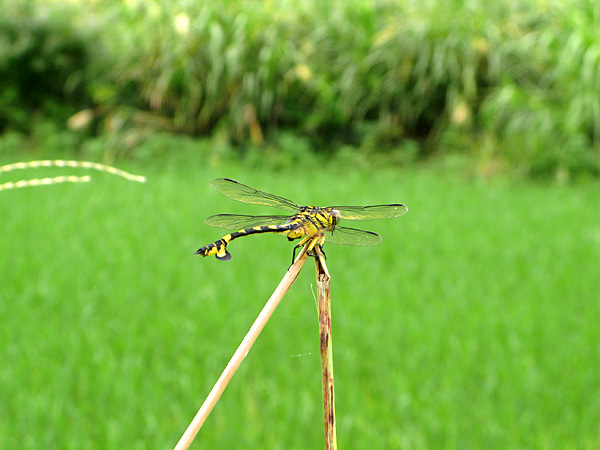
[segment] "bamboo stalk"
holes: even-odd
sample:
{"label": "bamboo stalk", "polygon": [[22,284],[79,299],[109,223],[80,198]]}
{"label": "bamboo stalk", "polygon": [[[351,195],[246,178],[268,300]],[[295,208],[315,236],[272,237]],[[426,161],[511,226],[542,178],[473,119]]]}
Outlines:
{"label": "bamboo stalk", "polygon": [[174,450],[186,450],[190,445],[209,414],[225,389],[232,377],[247,354],[279,303],[287,291],[297,278],[303,265],[308,257],[307,252],[308,246],[305,245],[303,249],[286,273],[278,286],[251,327],[214,386],[190,424],[180,439]]}
{"label": "bamboo stalk", "polygon": [[337,450],[335,410],[334,385],[332,343],[330,276],[321,250],[317,245],[315,248],[318,258],[315,258],[317,277],[318,311],[321,356],[322,378],[323,408],[324,418],[325,450]]}

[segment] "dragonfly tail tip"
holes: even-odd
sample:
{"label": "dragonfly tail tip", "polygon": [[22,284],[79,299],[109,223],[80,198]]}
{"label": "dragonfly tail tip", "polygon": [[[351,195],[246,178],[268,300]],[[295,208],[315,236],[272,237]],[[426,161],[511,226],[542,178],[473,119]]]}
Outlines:
{"label": "dragonfly tail tip", "polygon": [[232,257],[230,253],[226,250],[225,251],[224,255],[218,255],[220,254],[215,255],[218,260],[224,261],[228,261],[232,259]]}

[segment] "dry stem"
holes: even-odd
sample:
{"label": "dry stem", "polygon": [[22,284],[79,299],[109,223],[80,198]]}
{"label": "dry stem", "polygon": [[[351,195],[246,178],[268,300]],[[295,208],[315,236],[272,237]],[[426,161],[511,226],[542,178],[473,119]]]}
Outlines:
{"label": "dry stem", "polygon": [[226,387],[235,372],[247,354],[282,298],[297,278],[302,267],[308,256],[307,251],[308,246],[304,246],[304,248],[293,263],[253,324],[216,383],[187,429],[180,439],[174,450],[186,450],[191,444],[196,435]]}
{"label": "dry stem", "polygon": [[333,367],[332,342],[331,317],[331,305],[330,278],[323,254],[318,246],[314,248],[319,258],[315,258],[317,277],[318,310],[320,341],[322,376],[323,406],[324,414],[325,446],[326,450],[337,450],[336,432]]}

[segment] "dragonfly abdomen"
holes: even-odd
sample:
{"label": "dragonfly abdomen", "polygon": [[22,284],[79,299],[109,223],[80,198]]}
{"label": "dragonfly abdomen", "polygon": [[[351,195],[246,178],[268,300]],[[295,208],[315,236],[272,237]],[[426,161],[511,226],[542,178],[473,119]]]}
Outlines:
{"label": "dragonfly abdomen", "polygon": [[269,233],[276,233],[287,234],[299,227],[298,223],[290,223],[283,225],[279,225],[257,226],[252,228],[244,229],[231,233],[212,243],[200,248],[194,253],[204,256],[214,255],[217,259],[225,261],[233,259],[231,255],[227,250],[227,245],[233,240],[242,237],[254,234]]}

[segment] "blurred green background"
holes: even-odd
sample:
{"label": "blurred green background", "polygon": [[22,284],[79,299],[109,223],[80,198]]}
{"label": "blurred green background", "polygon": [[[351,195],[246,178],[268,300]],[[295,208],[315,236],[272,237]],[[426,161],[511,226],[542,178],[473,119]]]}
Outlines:
{"label": "blurred green background", "polygon": [[[280,236],[247,237],[231,244],[232,262],[225,263],[191,254],[224,233],[202,223],[207,216],[218,213],[269,214],[277,211],[233,202],[210,189],[211,179],[225,176],[307,205],[406,203],[410,212],[402,218],[356,225],[382,234],[384,243],[374,248],[326,246],[332,281],[334,352],[339,447],[351,449],[600,449],[600,183],[600,5],[592,1],[510,0],[493,4],[458,1],[151,1],[56,1],[6,0],[0,4],[0,165],[45,158],[88,160],[109,163],[149,179],[142,185],[109,174],[56,167],[0,172],[0,183],[71,174],[92,176],[92,182],[0,191],[0,449],[172,449],[288,266],[292,244]],[[308,262],[190,448],[323,448],[319,347],[313,268]]]}

